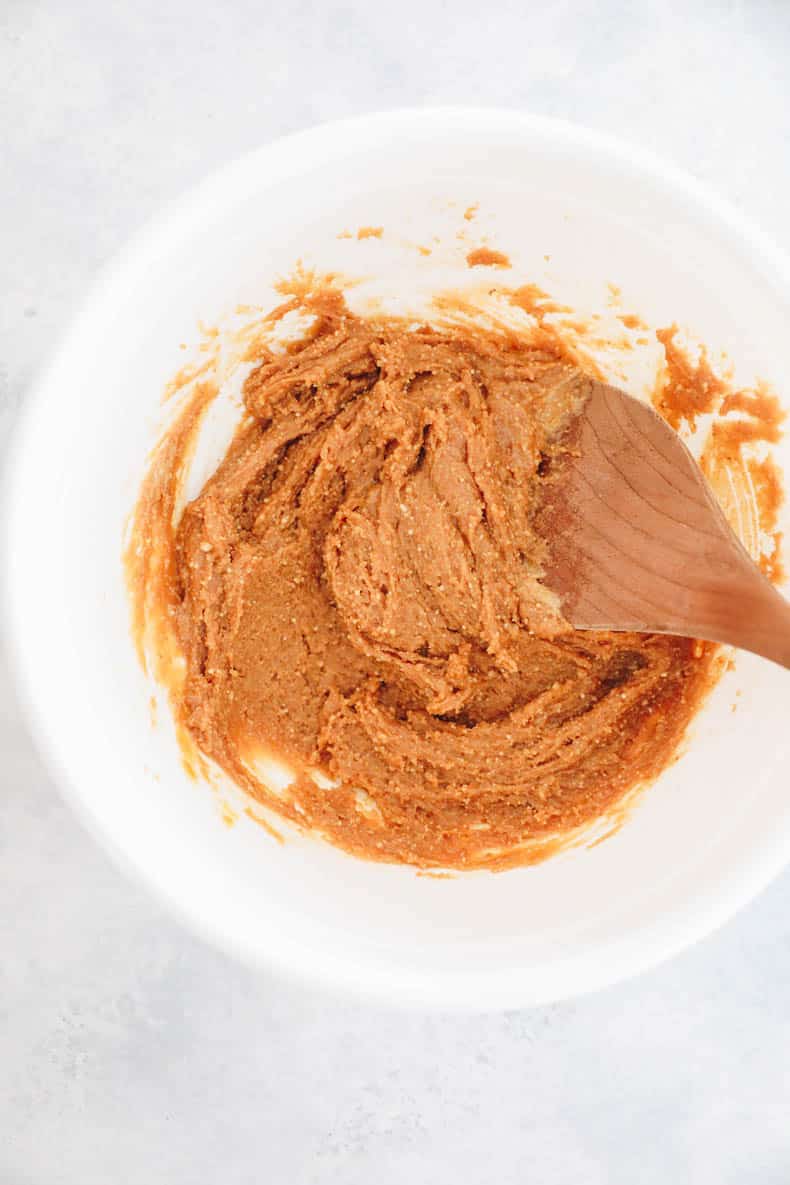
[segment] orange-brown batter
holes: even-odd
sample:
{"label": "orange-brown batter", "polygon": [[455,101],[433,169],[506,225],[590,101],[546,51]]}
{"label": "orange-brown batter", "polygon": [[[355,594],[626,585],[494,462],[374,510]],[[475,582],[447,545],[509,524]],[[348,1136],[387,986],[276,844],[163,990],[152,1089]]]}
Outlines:
{"label": "orange-brown batter", "polygon": [[[535,858],[543,842],[598,817],[665,768],[719,666],[715,647],[690,640],[650,635],[578,632],[566,627],[539,581],[543,548],[531,525],[555,437],[585,392],[586,379],[551,334],[525,339],[464,328],[437,329],[351,315],[337,295],[306,298],[317,320],[304,339],[284,355],[261,346],[243,390],[247,416],[220,466],[174,525],[179,475],[212,390],[202,386],[159,448],[140,499],[130,551],[130,577],[139,619],[156,619],[160,676],[166,675],[177,719],[191,741],[267,807],[359,855],[429,867],[501,867]],[[272,755],[295,771],[285,791],[266,785],[255,764]],[[187,659],[185,670],[163,662],[170,644]]]}
{"label": "orange-brown batter", "polygon": [[479,267],[511,268],[511,260],[505,253],[484,246],[471,249],[465,257],[469,268]]}

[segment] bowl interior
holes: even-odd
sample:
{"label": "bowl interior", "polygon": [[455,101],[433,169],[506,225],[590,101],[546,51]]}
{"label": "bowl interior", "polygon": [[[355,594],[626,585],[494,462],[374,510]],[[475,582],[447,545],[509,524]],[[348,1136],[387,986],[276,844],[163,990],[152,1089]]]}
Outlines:
{"label": "bowl interior", "polygon": [[[639,802],[620,831],[599,846],[569,851],[535,868],[434,880],[407,869],[362,863],[309,838],[292,836],[283,846],[243,815],[234,827],[223,826],[215,794],[185,776],[167,719],[151,727],[149,686],[133,653],[120,555],[123,530],[161,413],[161,389],[183,360],[180,343],[194,340],[197,319],[210,322],[240,303],[276,303],[271,283],[300,257],[321,267],[351,267],[372,277],[385,297],[448,280],[463,263],[463,243],[427,258],[415,249],[456,228],[487,236],[513,259],[513,274],[587,305],[611,282],[622,287],[624,304],[657,322],[686,324],[711,346],[726,348],[742,375],[761,375],[790,394],[790,278],[770,246],[685,179],[583,131],[514,114],[460,111],[392,114],[314,130],[263,149],[206,183],[155,223],[121,258],[92,298],[27,407],[9,467],[7,517],[8,631],[37,733],[62,781],[99,835],[201,931],[245,957],[391,1000],[464,1007],[512,1006],[584,991],[645,967],[710,929],[775,874],[790,849],[788,674],[742,654],[699,717],[682,757]],[[383,225],[383,239],[366,241],[352,258],[338,231]],[[464,223],[463,210],[476,202],[479,222]],[[790,479],[788,442],[778,454]]]}

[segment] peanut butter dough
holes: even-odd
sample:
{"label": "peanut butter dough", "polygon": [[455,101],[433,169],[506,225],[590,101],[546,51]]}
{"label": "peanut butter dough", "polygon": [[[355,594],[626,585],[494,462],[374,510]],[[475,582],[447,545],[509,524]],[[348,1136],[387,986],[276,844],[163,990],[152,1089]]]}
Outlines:
{"label": "peanut butter dough", "polygon": [[[598,816],[665,768],[712,677],[716,648],[683,638],[572,631],[539,581],[543,547],[531,527],[553,441],[584,395],[587,379],[550,336],[530,340],[465,328],[445,330],[353,316],[337,297],[310,304],[317,321],[304,339],[283,355],[262,348],[243,389],[247,415],[221,465],[173,526],[179,458],[186,454],[201,410],[191,405],[160,450],[139,505],[135,531],[156,543],[162,619],[171,622],[187,668],[170,687],[177,718],[195,745],[266,806],[361,856],[432,867],[500,867],[537,858],[542,844]],[[273,757],[294,772],[289,787],[268,785],[260,762]]]}

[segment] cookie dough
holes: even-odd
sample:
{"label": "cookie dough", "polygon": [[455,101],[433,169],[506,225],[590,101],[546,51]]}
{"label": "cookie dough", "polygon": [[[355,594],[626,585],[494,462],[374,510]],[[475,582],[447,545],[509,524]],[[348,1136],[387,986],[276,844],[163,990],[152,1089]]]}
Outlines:
{"label": "cookie dough", "polygon": [[[310,301],[315,323],[303,339],[283,354],[262,346],[243,388],[247,415],[222,462],[178,520],[173,511],[180,466],[194,434],[196,411],[165,439],[137,513],[136,532],[157,544],[161,616],[172,626],[182,662],[170,695],[184,735],[265,806],[358,855],[434,868],[500,867],[537,858],[554,839],[599,816],[666,766],[711,680],[716,648],[682,638],[572,631],[539,581],[544,546],[531,527],[554,440],[585,394],[588,380],[550,336],[531,340],[469,328],[437,328],[351,315],[340,298]],[[266,777],[274,761],[288,776]]]}

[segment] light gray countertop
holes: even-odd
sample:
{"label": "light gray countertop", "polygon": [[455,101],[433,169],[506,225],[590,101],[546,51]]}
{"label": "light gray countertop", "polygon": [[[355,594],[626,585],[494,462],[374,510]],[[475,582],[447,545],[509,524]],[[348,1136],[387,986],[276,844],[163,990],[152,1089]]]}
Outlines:
{"label": "light gray countertop", "polygon": [[[649,975],[592,997],[510,1015],[464,1018],[393,1013],[331,998],[252,973],[183,932],[155,901],[116,870],[66,809],[26,735],[5,669],[0,669],[0,1185],[251,1185],[477,1183],[783,1185],[790,1181],[790,871],[721,932]],[[713,184],[790,247],[790,4],[785,0],[624,0],[479,3],[231,0],[223,5],[194,0],[4,0],[0,7],[0,132],[3,144],[0,196],[0,445],[37,369],[101,265],[158,206],[219,165],[267,139],[321,120],[397,105],[482,102],[573,118],[651,146]]]}

